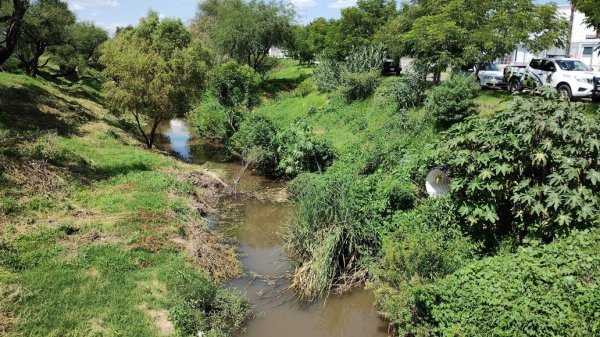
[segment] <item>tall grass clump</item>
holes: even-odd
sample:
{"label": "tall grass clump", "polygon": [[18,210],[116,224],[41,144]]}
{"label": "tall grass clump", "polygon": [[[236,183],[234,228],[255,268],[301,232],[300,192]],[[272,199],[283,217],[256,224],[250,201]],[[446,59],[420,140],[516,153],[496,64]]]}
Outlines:
{"label": "tall grass clump", "polygon": [[342,291],[364,281],[370,259],[378,248],[378,230],[376,222],[366,221],[370,218],[377,218],[376,214],[370,213],[369,201],[362,197],[369,187],[365,180],[353,180],[341,174],[329,174],[324,176],[310,175],[300,176],[292,185],[298,205],[293,222],[289,229],[287,248],[297,267],[291,286],[302,300],[310,301],[323,296],[332,291]]}

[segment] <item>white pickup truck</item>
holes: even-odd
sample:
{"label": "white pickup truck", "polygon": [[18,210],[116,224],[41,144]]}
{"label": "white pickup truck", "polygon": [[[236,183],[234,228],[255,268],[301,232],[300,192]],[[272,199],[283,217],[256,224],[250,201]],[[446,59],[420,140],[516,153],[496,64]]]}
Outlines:
{"label": "white pickup truck", "polygon": [[504,76],[505,80],[508,84],[508,89],[512,92],[520,91],[526,88],[533,89],[545,85],[556,88],[561,95],[570,99],[577,98],[592,98],[595,102],[600,101],[600,73],[594,71],[582,62],[576,59],[564,58],[543,58],[539,59],[533,59],[525,68],[521,67],[513,67],[509,66],[504,69]]}

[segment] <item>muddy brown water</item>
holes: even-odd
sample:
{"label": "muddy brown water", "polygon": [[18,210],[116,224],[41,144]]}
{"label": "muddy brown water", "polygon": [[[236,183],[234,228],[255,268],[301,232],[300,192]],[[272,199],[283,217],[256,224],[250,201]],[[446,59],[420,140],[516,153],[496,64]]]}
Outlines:
{"label": "muddy brown water", "polygon": [[[295,301],[291,295],[284,290],[289,283],[285,276],[289,274],[290,268],[283,250],[283,240],[281,235],[294,206],[288,203],[277,203],[259,198],[251,197],[253,193],[279,189],[285,186],[285,182],[275,181],[247,172],[242,177],[237,188],[241,196],[226,199],[222,207],[228,209],[229,216],[215,215],[214,220],[219,228],[230,232],[236,237],[239,244],[240,256],[246,276],[229,282],[227,286],[240,291],[246,295],[254,306],[256,316],[247,323],[244,330],[237,333],[238,337],[381,337],[388,336],[386,323],[379,318],[373,306],[374,298],[372,293],[363,289],[358,289],[342,296],[332,295],[325,300],[310,306],[302,305]],[[204,142],[187,127],[183,120],[175,119],[160,130],[162,135],[158,142],[157,147],[170,152],[186,161],[204,165],[209,169],[219,171],[230,181],[238,177],[241,167],[239,163],[226,161],[222,148]]]}

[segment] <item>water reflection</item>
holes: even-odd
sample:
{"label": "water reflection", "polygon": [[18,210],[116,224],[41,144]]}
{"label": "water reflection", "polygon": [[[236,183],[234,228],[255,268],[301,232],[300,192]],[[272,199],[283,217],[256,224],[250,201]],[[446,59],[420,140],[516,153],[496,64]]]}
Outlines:
{"label": "water reflection", "polygon": [[[289,273],[290,267],[283,252],[283,243],[280,233],[294,207],[288,204],[278,204],[265,200],[244,197],[227,200],[236,215],[232,218],[224,218],[217,214],[210,224],[229,229],[235,234],[239,243],[241,257],[246,273],[245,277],[229,282],[227,286],[244,292],[261,315],[247,323],[245,331],[237,333],[241,337],[379,337],[387,336],[387,324],[379,318],[373,306],[374,298],[372,293],[361,288],[343,296],[330,296],[326,302],[307,307],[300,305],[284,290],[289,283],[283,276]],[[157,145],[161,149],[172,152],[187,161],[203,165],[212,170],[220,171],[226,179],[231,181],[239,175],[240,167],[239,163],[227,161],[223,148],[203,142],[188,128],[182,120],[174,120],[160,132],[164,135]],[[243,175],[238,188],[246,193],[285,186],[283,182],[273,181],[248,172]]]}

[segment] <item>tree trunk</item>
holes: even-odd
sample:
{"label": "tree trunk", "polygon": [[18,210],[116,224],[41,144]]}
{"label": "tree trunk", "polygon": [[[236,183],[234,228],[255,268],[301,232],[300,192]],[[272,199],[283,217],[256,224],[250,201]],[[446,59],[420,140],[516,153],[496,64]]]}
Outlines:
{"label": "tree trunk", "polygon": [[148,149],[151,149],[153,146],[155,139],[156,132],[157,128],[162,120],[161,118],[156,118],[153,123],[151,130],[148,146]]}
{"label": "tree trunk", "polygon": [[32,77],[36,77],[39,72],[39,59],[44,53],[46,49],[46,44],[39,42],[36,45],[36,49],[31,59],[27,59],[23,56],[20,57],[21,63],[25,69],[28,75]]}
{"label": "tree trunk", "polygon": [[4,33],[5,36],[4,43],[0,43],[0,67],[12,54],[16,46],[22,23],[23,18],[25,14],[27,7],[25,0],[13,0],[13,11],[11,16],[7,20],[8,22],[6,31]]}
{"label": "tree trunk", "polygon": [[570,58],[571,54],[571,46],[573,30],[574,18],[575,12],[576,10],[575,5],[571,5],[571,10],[569,24],[569,28],[565,49],[565,56]]}
{"label": "tree trunk", "polygon": [[149,148],[151,148],[151,145],[150,140],[146,134],[142,126],[141,125],[139,118],[139,113],[135,112],[132,112],[133,115],[136,121],[136,123],[138,127],[138,129],[143,137],[145,142],[145,145]]}

